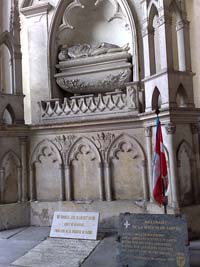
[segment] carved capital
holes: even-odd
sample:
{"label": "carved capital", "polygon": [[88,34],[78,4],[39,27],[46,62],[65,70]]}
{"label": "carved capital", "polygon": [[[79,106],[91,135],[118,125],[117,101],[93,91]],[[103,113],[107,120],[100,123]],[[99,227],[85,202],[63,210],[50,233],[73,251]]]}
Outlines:
{"label": "carved capital", "polygon": [[176,131],[176,125],[173,123],[171,122],[165,126],[167,134],[169,135],[173,135]]}
{"label": "carved capital", "polygon": [[191,130],[192,134],[197,134],[199,131],[199,127],[197,123],[192,123],[191,126]]}
{"label": "carved capital", "polygon": [[148,137],[152,137],[152,127],[145,127],[145,136]]}
{"label": "carved capital", "polygon": [[165,14],[166,15],[161,15],[163,16],[159,17],[158,21],[160,27],[161,26],[164,24],[167,24],[171,26],[172,24],[172,19],[171,15]]}
{"label": "carved capital", "polygon": [[189,26],[189,21],[188,21],[184,19],[179,21],[176,23],[176,30],[178,31],[184,28],[188,28]]}

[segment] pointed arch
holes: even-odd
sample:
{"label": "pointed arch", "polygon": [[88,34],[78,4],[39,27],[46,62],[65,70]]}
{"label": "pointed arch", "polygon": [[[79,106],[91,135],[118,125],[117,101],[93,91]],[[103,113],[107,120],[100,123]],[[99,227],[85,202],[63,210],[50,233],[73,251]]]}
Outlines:
{"label": "pointed arch", "polygon": [[195,177],[194,168],[194,157],[191,146],[189,144],[186,140],[182,140],[182,141],[178,147],[177,152],[178,175],[179,195],[180,205],[185,206],[189,205],[193,203],[195,199],[194,196],[194,175]]}
{"label": "pointed arch", "polygon": [[156,86],[153,92],[151,105],[152,109],[152,110],[156,110],[157,108],[161,108],[162,102],[162,100],[160,92],[158,88]]}
{"label": "pointed arch", "polygon": [[[47,139],[45,139],[38,144],[37,144],[35,148],[32,153],[30,161],[30,183],[29,181],[30,189],[30,196],[31,200],[52,201],[52,200],[56,201],[64,199],[64,189],[63,164],[62,159],[60,153],[54,143]],[[48,174],[47,172],[48,169]]]}
{"label": "pointed arch", "polygon": [[97,148],[94,144],[89,138],[85,137],[81,137],[75,141],[70,150],[67,157],[67,164],[69,167],[70,174],[69,175],[71,183],[72,195],[72,199],[77,200],[104,200],[104,187],[103,189],[104,182],[101,169],[102,163],[101,157],[99,152]]}
{"label": "pointed arch", "polygon": [[138,141],[133,137],[126,134],[122,134],[113,140],[113,141],[108,150],[107,157],[107,161],[108,163],[110,159],[114,157],[116,157],[116,153],[119,151],[121,144],[122,146],[124,142],[132,144],[133,146],[132,147],[128,148],[129,151],[133,151],[133,147],[134,146],[141,156],[141,160],[146,160],[146,159],[143,148],[142,147]]}
{"label": "pointed arch", "polygon": [[187,107],[188,105],[188,97],[185,89],[182,84],[180,84],[177,90],[176,97],[176,102],[178,107]]}
{"label": "pointed arch", "polygon": [[148,7],[148,12],[147,10],[148,14],[148,18],[149,22],[148,20],[149,29],[153,29],[153,22],[154,18],[157,14],[158,17],[158,8],[157,3],[154,2],[156,1],[151,1]]}
{"label": "pointed arch", "polygon": [[111,198],[117,200],[141,200],[143,199],[148,200],[149,190],[148,186],[147,171],[147,164],[145,155],[142,147],[137,140],[133,137],[126,134],[120,134],[112,143],[108,151],[107,160],[109,166],[110,172],[111,194]]}
{"label": "pointed arch", "polygon": [[96,159],[99,161],[97,162],[102,162],[101,154],[99,152],[96,146],[93,142],[93,141],[86,137],[80,137],[74,142],[70,149],[68,153],[67,160],[66,164],[70,165],[73,160],[77,160],[77,157],[80,152],[81,154],[81,150],[83,147],[83,145],[85,145],[87,150],[86,154],[87,153],[91,153],[91,160]]}
{"label": "pointed arch", "polygon": [[45,139],[43,140],[37,144],[32,153],[30,161],[30,166],[32,166],[37,162],[41,163],[41,156],[44,155],[45,151],[45,149],[49,148],[50,152],[51,152],[55,153],[57,157],[55,158],[58,160],[59,164],[62,164],[62,158],[60,153],[56,146],[51,140]]}
{"label": "pointed arch", "polygon": [[[75,0],[74,1],[68,0],[64,1],[60,0],[58,2],[56,11],[54,15],[50,26],[50,30],[48,48],[49,71],[49,82],[53,91],[51,93],[53,98],[63,93],[57,92],[59,91],[58,86],[54,78],[54,76],[56,73],[57,53],[59,48],[58,39],[56,36],[57,35],[59,26],[62,22],[62,18],[65,12],[66,8],[68,13],[76,7],[81,8],[83,6],[80,2]],[[134,67],[133,70],[133,80],[138,82],[139,78],[139,70],[138,47],[137,35],[138,35],[136,24],[138,19],[134,17],[136,13],[131,8],[127,0],[114,0],[121,8],[127,17],[130,28],[130,43],[131,49],[129,50],[133,57],[132,58]],[[67,27],[72,30],[73,26],[68,23],[67,22],[65,27]]]}
{"label": "pointed arch", "polygon": [[11,105],[9,103],[3,110],[2,115],[1,117],[4,124],[14,124],[15,122],[15,114],[13,109]]}
{"label": "pointed arch", "polygon": [[18,156],[13,150],[10,150],[6,152],[2,157],[0,163],[0,168],[2,169],[5,162],[9,157],[13,159],[13,161],[17,167],[21,167],[21,162]]}
{"label": "pointed arch", "polygon": [[14,203],[18,201],[21,201],[21,189],[22,185],[21,178],[21,162],[18,156],[13,150],[10,150],[5,153],[1,159],[0,164],[0,168],[2,172],[1,189],[1,202],[4,203]]}

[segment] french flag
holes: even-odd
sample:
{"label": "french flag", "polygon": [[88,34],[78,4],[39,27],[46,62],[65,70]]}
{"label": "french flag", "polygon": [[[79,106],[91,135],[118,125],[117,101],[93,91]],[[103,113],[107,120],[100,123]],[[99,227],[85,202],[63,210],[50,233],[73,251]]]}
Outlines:
{"label": "french flag", "polygon": [[165,155],[164,150],[163,139],[162,135],[161,124],[159,119],[157,116],[156,125],[156,138],[154,155],[153,164],[152,183],[152,187],[153,197],[156,202],[161,205],[165,205],[165,193],[167,189],[168,185],[167,172],[167,167]]}

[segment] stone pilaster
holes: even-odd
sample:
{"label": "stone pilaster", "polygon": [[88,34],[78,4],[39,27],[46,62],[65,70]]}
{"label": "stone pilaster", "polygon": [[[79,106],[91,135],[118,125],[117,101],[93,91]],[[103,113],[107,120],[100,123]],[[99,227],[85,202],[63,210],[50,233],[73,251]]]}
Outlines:
{"label": "stone pilaster", "polygon": [[152,189],[151,191],[152,187],[151,181],[152,179],[151,180],[152,172],[152,127],[146,127],[145,130],[146,144],[147,154],[148,170],[148,183],[149,187],[150,197],[152,197]]}
{"label": "stone pilaster", "polygon": [[175,149],[174,140],[174,135],[176,131],[176,126],[174,123],[170,123],[165,126],[168,137],[168,143],[169,161],[170,171],[171,185],[172,203],[173,208],[178,209],[179,207],[179,192],[178,183],[177,166],[176,153]]}
{"label": "stone pilaster", "polygon": [[112,194],[111,183],[110,168],[109,164],[108,162],[104,162],[104,176],[105,180],[106,192],[106,200],[108,201],[112,201]]}
{"label": "stone pilaster", "polygon": [[144,200],[147,201],[149,200],[149,188],[148,184],[147,171],[147,164],[146,160],[143,160],[141,165],[142,171],[143,188]]}
{"label": "stone pilaster", "polygon": [[72,186],[71,181],[70,166],[69,164],[65,164],[64,166],[65,180],[65,200],[70,201],[73,199],[72,194]]}
{"label": "stone pilaster", "polygon": [[200,202],[200,197],[199,193],[200,189],[200,164],[199,147],[199,139],[198,135],[199,131],[198,124],[191,124],[192,137],[193,141],[193,151],[195,159],[195,163],[196,175],[194,183],[195,197],[196,202]]}
{"label": "stone pilaster", "polygon": [[28,200],[28,173],[27,169],[28,167],[27,163],[28,155],[27,150],[28,142],[28,138],[26,137],[20,137],[20,146],[21,164],[21,177],[20,181],[21,187],[21,198],[23,202]]}

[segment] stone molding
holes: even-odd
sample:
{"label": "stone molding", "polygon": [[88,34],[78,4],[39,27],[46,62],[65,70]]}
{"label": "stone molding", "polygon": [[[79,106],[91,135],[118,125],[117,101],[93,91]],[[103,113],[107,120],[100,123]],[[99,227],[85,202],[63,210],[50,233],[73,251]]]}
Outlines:
{"label": "stone molding", "polygon": [[45,4],[41,4],[34,6],[30,6],[21,8],[20,11],[24,16],[28,18],[31,17],[37,16],[39,15],[46,14],[52,7],[53,6],[49,3],[43,3]]}
{"label": "stone molding", "polygon": [[[41,119],[43,123],[46,120],[64,119],[65,120],[68,118],[76,116],[76,117],[90,115],[116,114],[120,112],[126,112],[133,111],[138,114],[138,93],[131,91],[131,93],[134,93],[131,99],[130,98],[128,102],[128,95],[121,91],[115,91],[117,92],[112,92],[104,94],[98,94],[98,96],[91,95],[71,97],[69,98],[65,98],[63,103],[58,99],[54,99],[46,101],[40,101],[41,115]],[[129,90],[127,93],[130,94]]]}

